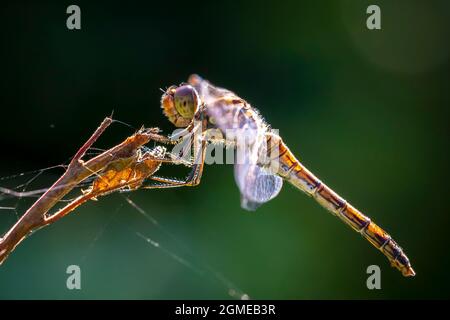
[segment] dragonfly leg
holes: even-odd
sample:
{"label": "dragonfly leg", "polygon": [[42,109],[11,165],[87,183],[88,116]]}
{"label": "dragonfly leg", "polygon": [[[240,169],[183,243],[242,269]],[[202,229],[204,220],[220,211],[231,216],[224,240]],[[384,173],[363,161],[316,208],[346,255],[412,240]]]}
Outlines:
{"label": "dragonfly leg", "polygon": [[194,132],[197,131],[198,128],[198,124],[196,124],[193,122],[191,122],[187,127],[181,130],[175,134],[170,136],[169,135],[169,139],[175,142],[176,142],[181,138],[185,136],[191,135],[193,131]]}
{"label": "dragonfly leg", "polygon": [[167,152],[165,153],[167,157],[163,157],[155,155],[149,152],[147,152],[140,158],[143,160],[152,160],[161,163],[167,163],[179,165],[183,165],[188,167],[192,167],[193,163],[191,162],[178,157],[171,153]]}
{"label": "dragonfly leg", "polygon": [[[192,165],[192,169],[191,171],[185,180],[172,179],[154,176],[150,176],[149,179],[156,181],[162,184],[156,185],[141,186],[142,189],[169,188],[188,186],[197,186],[200,182],[203,171],[206,151],[207,141],[202,141],[196,153],[198,154],[196,159]],[[167,162],[175,163],[169,158]]]}
{"label": "dragonfly leg", "polygon": [[186,180],[189,184],[191,186],[195,186],[199,184],[200,182],[204,167],[205,158],[206,154],[207,141],[203,139],[202,139],[199,146],[194,147],[196,157],[191,171]]}
{"label": "dragonfly leg", "polygon": [[[194,139],[193,145],[194,155],[194,161],[192,165],[192,169],[188,176],[182,185],[189,186],[197,186],[200,182],[204,167],[205,158],[206,154],[206,149],[208,142],[205,138],[205,134],[209,131],[205,130],[198,136],[194,133],[199,130],[197,129],[206,128],[206,121],[204,120],[192,127],[194,132],[189,134],[194,134],[194,137],[190,139]],[[192,142],[188,145],[192,146]]]}
{"label": "dragonfly leg", "polygon": [[160,184],[148,185],[140,187],[143,189],[158,189],[173,188],[186,186],[190,186],[189,181],[185,181],[176,179],[172,179],[154,176],[148,178],[150,179],[161,183]]}
{"label": "dragonfly leg", "polygon": [[[141,187],[143,189],[163,189],[174,188],[183,186],[185,185],[181,185],[163,184],[157,184],[153,185],[149,185]],[[127,192],[129,190],[124,190],[124,192]]]}
{"label": "dragonfly leg", "polygon": [[232,148],[236,146],[236,143],[232,141],[229,141],[225,139],[215,138],[210,138],[206,140],[208,141],[208,142],[216,145],[223,146],[226,148]]}
{"label": "dragonfly leg", "polygon": [[171,153],[168,153],[169,158],[160,159],[159,161],[162,163],[169,163],[179,165],[183,165],[187,167],[192,167],[193,165],[193,161],[189,161],[182,158],[178,157]]}

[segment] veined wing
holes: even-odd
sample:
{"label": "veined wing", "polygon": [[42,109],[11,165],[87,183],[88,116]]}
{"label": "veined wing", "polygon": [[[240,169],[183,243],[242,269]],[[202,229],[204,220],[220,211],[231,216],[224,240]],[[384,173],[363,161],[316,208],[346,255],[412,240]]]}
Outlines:
{"label": "veined wing", "polygon": [[197,92],[203,101],[207,104],[222,97],[228,96],[232,96],[236,97],[238,96],[231,91],[223,88],[217,87],[213,85],[208,81],[196,74],[192,74],[188,79],[188,83],[195,88]]}
{"label": "veined wing", "polygon": [[235,164],[234,167],[235,179],[241,194],[241,207],[246,210],[253,211],[257,209],[261,205],[277,196],[281,189],[283,184],[282,178],[267,171],[263,168],[256,164]]}
{"label": "veined wing", "polygon": [[[275,166],[270,166],[271,173],[267,173],[265,169],[256,162],[235,163],[235,178],[241,193],[241,206],[248,210],[254,210],[259,206],[275,197],[282,188],[282,179],[278,175],[283,177],[292,184],[314,198],[324,207],[330,211],[358,232],[385,255],[394,267],[401,271],[404,276],[414,276],[415,274],[407,257],[400,246],[382,229],[371,220],[342,198],[318,179],[299,162],[282,141],[280,137],[269,133],[266,137],[272,142],[269,151],[276,149],[276,158],[272,158],[271,152],[267,153],[275,164]],[[190,84],[196,88],[207,107],[208,115],[218,119],[218,129],[224,130],[230,128],[254,128],[256,140],[253,144],[245,145],[244,150],[248,149],[250,158],[243,157],[247,160],[266,153],[268,144],[261,141],[261,137],[265,137],[268,132],[263,120],[258,116],[257,112],[244,101],[228,90],[215,87],[194,74],[189,80]],[[244,107],[236,108],[241,101]],[[243,126],[242,123],[248,124]]]}
{"label": "veined wing", "polygon": [[227,140],[236,142],[237,150],[235,169],[235,179],[240,190],[241,194],[241,206],[245,209],[250,210],[254,210],[262,204],[272,199],[280,192],[282,185],[282,178],[266,170],[259,165],[259,155],[264,153],[266,140],[265,138],[266,126],[264,122],[256,111],[244,100],[229,90],[214,86],[197,75],[191,75],[188,81],[197,91],[201,99],[206,106],[206,110],[211,122],[225,134]]}
{"label": "veined wing", "polygon": [[206,106],[206,112],[212,124],[223,132],[226,136],[227,140],[235,140],[240,139],[244,141],[246,145],[252,145],[255,141],[255,137],[261,135],[262,131],[266,130],[266,125],[255,109],[254,109],[243,99],[239,97],[234,93],[226,89],[217,87],[211,84],[197,75],[191,75],[188,81],[197,91],[202,101]]}

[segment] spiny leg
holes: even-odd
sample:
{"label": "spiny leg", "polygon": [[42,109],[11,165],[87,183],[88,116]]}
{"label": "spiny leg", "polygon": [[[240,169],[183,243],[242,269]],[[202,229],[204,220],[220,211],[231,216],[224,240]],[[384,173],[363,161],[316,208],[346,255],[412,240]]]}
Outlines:
{"label": "spiny leg", "polygon": [[[179,132],[169,137],[170,141],[171,140],[178,145],[176,145],[177,152],[180,146],[182,150],[179,150],[178,155],[173,154],[175,147],[172,151],[172,158],[178,160],[182,162],[188,161],[184,159],[185,155],[189,154],[192,146],[192,140],[196,138],[197,133],[204,129],[201,126],[201,122],[197,123],[193,121],[189,124],[190,125]],[[191,161],[191,167],[195,161]]]}
{"label": "spiny leg", "polygon": [[197,154],[197,158],[196,156],[193,167],[186,180],[189,184],[187,185],[193,186],[197,186],[200,182],[202,175],[204,167],[205,157],[206,155],[207,141],[206,141],[202,139],[200,144],[198,147],[194,146],[194,150],[196,150],[194,154],[194,155]]}
{"label": "spiny leg", "polygon": [[175,134],[170,136],[169,137],[168,139],[174,142],[176,142],[181,138],[185,136],[190,135],[194,132],[198,130],[198,124],[195,124],[195,122],[191,122],[187,127],[181,130]]}
{"label": "spiny leg", "polygon": [[[207,142],[203,140],[199,146],[200,147],[195,148],[198,155],[196,159],[192,165],[192,169],[188,176],[185,180],[172,179],[155,176],[150,176],[149,179],[162,183],[161,184],[155,185],[142,186],[141,189],[156,189],[171,188],[187,186],[197,186],[200,182],[204,166],[206,151]],[[177,160],[166,159],[162,160],[167,163],[176,163]]]}
{"label": "spiny leg", "polygon": [[[204,167],[206,152],[207,145],[208,143],[205,137],[208,131],[207,129],[203,130],[207,124],[206,120],[202,119],[200,122],[194,125],[194,121],[187,129],[192,140],[192,134],[194,135],[193,139],[195,139],[192,147],[192,141],[190,141],[188,146],[189,148],[193,147],[194,153],[194,161],[192,165],[192,169],[185,181],[177,181],[174,183],[169,183],[170,186],[197,186],[200,182]],[[198,137],[196,133],[200,130],[198,129],[203,129]],[[186,148],[183,148],[183,153]]]}
{"label": "spiny leg", "polygon": [[[152,154],[151,151],[147,151],[142,155],[141,160],[141,161],[150,160],[161,163],[166,163],[178,165],[183,165],[188,167],[192,167],[193,164],[192,161],[188,161],[176,156],[173,154],[169,152],[165,152],[165,156],[160,156]],[[164,157],[168,155],[168,158]]]}
{"label": "spiny leg", "polygon": [[[149,179],[159,182],[160,182],[160,184],[156,184],[143,186],[140,188],[145,189],[159,189],[174,188],[186,186],[190,186],[189,181],[185,181],[176,179],[162,178],[164,177],[151,176],[153,177],[149,177]],[[124,190],[125,192],[129,190]]]}

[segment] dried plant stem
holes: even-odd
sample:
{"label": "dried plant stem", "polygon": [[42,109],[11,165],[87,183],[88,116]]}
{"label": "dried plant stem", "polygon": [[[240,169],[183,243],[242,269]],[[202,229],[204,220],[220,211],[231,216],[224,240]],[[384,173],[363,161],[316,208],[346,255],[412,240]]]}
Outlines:
{"label": "dried plant stem", "polygon": [[107,117],[86,142],[76,153],[65,172],[25,213],[16,223],[0,240],[0,265],[5,261],[8,256],[23,239],[32,232],[58,220],[68,212],[64,211],[59,211],[52,215],[48,215],[48,211],[53,207],[66,195],[81,182],[92,175],[98,172],[114,161],[121,158],[127,158],[135,155],[142,146],[152,140],[163,142],[168,142],[165,137],[158,135],[159,129],[143,129],[131,136],[121,143],[93,158],[85,162],[82,159],[86,152],[95,142],[113,121],[111,118]]}

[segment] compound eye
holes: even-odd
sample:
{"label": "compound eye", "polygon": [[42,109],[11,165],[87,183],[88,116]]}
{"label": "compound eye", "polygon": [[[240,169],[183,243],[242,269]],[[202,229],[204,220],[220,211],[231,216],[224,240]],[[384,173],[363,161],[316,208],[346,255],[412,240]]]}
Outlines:
{"label": "compound eye", "polygon": [[183,85],[175,89],[174,98],[175,107],[179,114],[184,118],[190,119],[193,118],[198,106],[198,98],[197,93],[193,87],[189,85]]}

